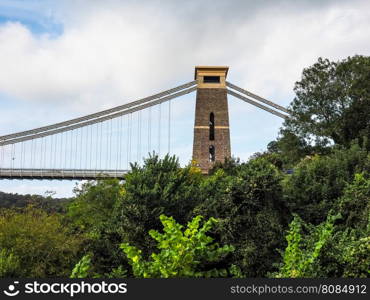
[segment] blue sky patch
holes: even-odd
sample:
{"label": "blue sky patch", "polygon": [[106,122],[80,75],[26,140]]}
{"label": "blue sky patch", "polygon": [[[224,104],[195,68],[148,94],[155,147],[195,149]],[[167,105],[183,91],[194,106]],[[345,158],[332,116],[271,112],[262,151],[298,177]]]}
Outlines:
{"label": "blue sky patch", "polygon": [[18,22],[22,24],[28,28],[32,33],[37,35],[44,34],[49,34],[53,38],[57,37],[63,33],[63,24],[56,21],[52,14],[50,10],[46,13],[43,11],[38,10],[31,6],[30,9],[26,9],[15,6],[0,3],[0,25],[9,22]]}

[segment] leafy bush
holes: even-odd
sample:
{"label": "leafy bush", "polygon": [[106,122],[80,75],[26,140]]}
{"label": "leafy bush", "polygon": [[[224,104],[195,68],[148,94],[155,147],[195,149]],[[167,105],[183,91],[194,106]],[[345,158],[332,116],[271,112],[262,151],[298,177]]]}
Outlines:
{"label": "leafy bush", "polygon": [[122,186],[117,179],[105,179],[107,180],[90,181],[84,184],[79,188],[75,188],[76,198],[71,202],[69,204],[67,208],[67,215],[70,221],[77,228],[82,231],[87,232],[93,237],[96,233],[96,229],[103,226],[106,222],[110,220],[115,206],[123,190]]}
{"label": "leafy bush", "polygon": [[342,275],[343,277],[364,278],[368,278],[370,275],[370,236],[368,236],[349,242],[342,253],[340,260],[344,266],[344,271]]}
{"label": "leafy bush", "polygon": [[[17,277],[45,277],[68,276],[71,268],[75,264],[78,253],[80,251],[81,239],[80,235],[71,235],[67,226],[62,223],[61,216],[57,214],[53,214],[49,215],[45,212],[39,209],[29,207],[21,211],[11,210],[2,210],[0,214],[0,248],[6,249],[8,257],[12,263],[16,263],[15,259],[19,260],[20,268],[13,268],[14,273],[8,274]],[[10,259],[11,252],[14,257]]]}
{"label": "leafy bush", "polygon": [[0,277],[14,277],[19,273],[20,267],[20,263],[19,258],[12,253],[12,252],[5,249],[1,249],[0,254]]}
{"label": "leafy bush", "polygon": [[[288,246],[284,253],[284,264],[275,276],[284,277],[369,277],[370,255],[370,180],[363,174],[356,174],[353,182],[347,185],[341,198],[337,199],[335,204],[325,223],[315,226],[304,223],[300,218],[296,217],[290,225],[290,229],[287,236]],[[335,213],[336,217],[332,217]],[[306,234],[302,234],[305,230]]]}
{"label": "leafy bush", "polygon": [[126,278],[127,276],[127,271],[121,266],[112,269],[109,273],[104,273],[106,274],[102,275],[93,271],[94,270],[94,266],[92,264],[92,254],[88,254],[83,256],[79,262],[75,265],[70,276],[70,278],[99,278],[103,277],[110,278]]}
{"label": "leafy bush", "polygon": [[220,267],[235,264],[240,268],[244,276],[251,277],[261,277],[274,269],[273,265],[279,258],[279,254],[276,249],[282,247],[284,237],[283,232],[286,216],[286,209],[282,200],[281,173],[277,168],[264,158],[257,158],[243,164],[236,164],[231,170],[229,166],[226,173],[221,167],[211,176],[205,179],[201,187],[205,200],[194,210],[194,214],[204,215],[206,218],[215,217],[220,220],[216,225],[212,233],[216,240],[223,244],[232,244],[236,249],[229,259],[220,263]]}
{"label": "leafy bush", "polygon": [[334,210],[342,216],[336,222],[336,226],[333,234],[329,240],[320,256],[321,276],[330,277],[369,277],[370,255],[370,246],[369,242],[370,234],[370,178],[366,178],[365,174],[356,174],[353,182],[347,185],[343,196],[337,200]]}
{"label": "leafy bush", "polygon": [[86,255],[81,258],[81,259],[74,267],[71,274],[70,278],[88,278],[89,273],[91,266],[91,257],[90,255]]}
{"label": "leafy bush", "polygon": [[116,211],[117,224],[120,223],[119,232],[123,241],[128,242],[143,249],[144,257],[155,249],[155,243],[147,236],[147,232],[151,229],[159,230],[161,226],[159,219],[160,214],[170,215],[175,218],[179,223],[184,224],[190,220],[190,215],[193,209],[199,202],[199,200],[202,196],[200,185],[203,179],[199,169],[189,166],[181,169],[177,158],[166,155],[162,160],[158,156],[154,155],[146,159],[142,167],[136,164],[132,165],[132,171],[125,177],[124,191]]}
{"label": "leafy bush", "polygon": [[292,213],[296,213],[305,221],[310,223],[317,224],[324,222],[328,213],[336,202],[336,200],[342,196],[346,185],[353,181],[355,173],[366,172],[370,172],[370,155],[365,149],[361,149],[358,145],[354,145],[349,149],[337,149],[332,154],[325,156],[315,156],[307,158],[299,163],[295,169],[293,174],[287,177],[284,186],[284,197]]}
{"label": "leafy bush", "polygon": [[349,228],[361,230],[366,231],[370,231],[370,177],[366,178],[365,173],[357,173],[352,183],[348,184],[345,189],[343,195],[337,202],[336,208],[342,216],[342,222],[339,222],[343,228]]}
{"label": "leafy bush", "polygon": [[84,245],[84,250],[89,253],[94,253],[91,257],[91,272],[100,274],[104,274],[111,271],[112,266],[118,266],[124,257],[119,249],[119,245],[122,239],[119,233],[120,220],[114,216],[120,213],[116,209],[124,192],[123,184],[116,179],[103,179],[105,180],[90,181],[75,189],[76,197],[68,206],[66,220],[71,223],[76,233],[83,233],[86,237]]}
{"label": "leafy bush", "polygon": [[[161,214],[160,218],[163,228],[164,233],[162,234],[155,230],[150,230],[149,235],[158,242],[159,253],[151,253],[151,260],[145,261],[142,256],[141,251],[127,243],[122,244],[121,247],[130,261],[133,271],[135,277],[153,278],[186,277],[225,277],[228,273],[226,269],[218,270],[214,268],[210,269],[206,268],[207,263],[217,261],[234,250],[232,246],[227,245],[220,247],[214,243],[212,238],[206,235],[206,234],[217,221],[212,217],[200,227],[202,217],[198,216],[188,223],[186,230],[183,233],[181,225],[176,223],[172,217],[167,217]],[[232,271],[236,270],[234,265]]]}
{"label": "leafy bush", "polygon": [[85,247],[86,251],[94,254],[91,258],[91,273],[98,274],[111,274],[112,268],[116,268],[116,276],[123,276],[117,268],[121,267],[125,270],[129,267],[126,257],[118,247],[123,240],[143,249],[146,256],[155,248],[155,244],[146,233],[151,229],[160,229],[159,215],[163,213],[173,216],[182,223],[186,223],[200,195],[200,183],[203,179],[199,169],[189,166],[181,169],[178,160],[174,157],[167,156],[161,159],[156,155],[151,155],[142,166],[135,164],[131,166],[133,170],[125,177],[125,182],[121,183],[117,180],[101,180],[95,183],[90,182],[77,189],[77,197],[68,207],[68,218],[74,225],[77,230],[87,234],[88,239]]}
{"label": "leafy bush", "polygon": [[288,244],[283,254],[283,263],[278,273],[276,273],[274,277],[285,278],[317,277],[319,268],[319,256],[323,247],[333,232],[334,227],[333,223],[337,217],[329,216],[326,222],[315,227],[310,227],[310,233],[302,237],[302,226],[303,222],[297,215],[290,224],[288,233],[286,237]]}

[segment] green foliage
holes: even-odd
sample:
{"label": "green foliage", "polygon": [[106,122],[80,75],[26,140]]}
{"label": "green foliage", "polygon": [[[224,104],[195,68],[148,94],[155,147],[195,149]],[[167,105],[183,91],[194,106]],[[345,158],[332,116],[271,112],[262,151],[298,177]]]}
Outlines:
{"label": "green foliage", "polygon": [[357,229],[370,232],[370,177],[366,178],[365,173],[357,173],[352,183],[347,185],[345,189],[342,197],[337,202],[336,208],[343,217],[341,224],[342,228],[348,228]]}
{"label": "green foliage", "polygon": [[323,247],[333,232],[334,226],[334,222],[337,217],[329,216],[326,222],[315,227],[311,228],[311,233],[303,238],[302,235],[302,224],[303,222],[297,215],[290,224],[288,233],[286,237],[288,244],[283,255],[283,264],[277,274],[276,272],[275,277],[286,278],[316,277],[318,268],[319,268],[318,259]]}
{"label": "green foliage", "polygon": [[20,262],[18,257],[14,255],[11,251],[9,251],[6,249],[1,249],[0,254],[0,277],[14,277],[19,273],[20,267]]}
{"label": "green foliage", "polygon": [[319,276],[324,277],[351,277],[358,278],[362,277],[364,278],[369,276],[370,256],[370,233],[361,232],[355,229],[349,229],[341,230],[336,227],[336,231],[325,246],[323,251],[320,256],[320,267]]}
{"label": "green foliage", "polygon": [[297,213],[308,223],[318,224],[324,221],[329,211],[334,205],[337,199],[342,196],[345,188],[347,184],[352,182],[355,173],[366,172],[370,172],[370,156],[367,151],[354,144],[350,149],[335,149],[332,154],[324,156],[316,155],[305,159],[298,164],[294,170],[294,174],[288,176],[284,182],[284,198],[292,213]]}
{"label": "green foliage", "polygon": [[84,251],[95,254],[91,258],[91,267],[94,273],[105,274],[115,267],[122,263],[123,256],[118,247],[122,239],[119,233],[119,220],[115,218],[116,212],[116,207],[119,205],[120,199],[124,191],[123,184],[115,179],[103,179],[105,180],[90,181],[75,189],[76,197],[68,206],[66,219],[72,224],[76,232],[82,232],[86,237]]}
{"label": "green foliage", "polygon": [[5,208],[23,208],[31,205],[35,207],[40,208],[48,212],[56,212],[61,213],[65,212],[65,206],[72,200],[68,198],[53,198],[53,192],[48,192],[50,191],[45,192],[45,196],[37,195],[32,195],[28,194],[24,195],[9,193],[5,193],[0,191],[0,207]]}
{"label": "green foliage", "polygon": [[278,138],[274,141],[270,142],[267,146],[267,151],[260,155],[264,157],[280,169],[293,169],[295,165],[305,158],[317,154],[322,155],[326,155],[330,153],[332,149],[329,147],[325,147],[321,145],[312,145],[307,143],[305,139],[299,136],[290,130],[285,128],[281,128]]}
{"label": "green foliage", "polygon": [[240,160],[241,159],[232,157],[233,158],[226,158],[224,162],[216,161],[213,166],[211,170],[210,168],[209,175],[213,175],[214,174],[220,169],[222,169],[226,174],[231,175],[236,175],[236,171],[238,167],[240,164]]}
{"label": "green foliage", "polygon": [[122,185],[120,185],[119,181],[115,179],[109,179],[105,180],[91,181],[83,184],[80,188],[75,188],[76,198],[68,206],[67,211],[67,215],[76,227],[80,230],[89,232],[93,235],[95,229],[108,221],[111,217],[114,208],[122,190]]}
{"label": "green foliage", "polygon": [[112,278],[127,278],[127,270],[122,267],[124,266],[118,266],[117,268],[113,268],[111,272],[105,275],[105,277]]}
{"label": "green foliage", "polygon": [[337,144],[348,145],[353,139],[365,136],[370,136],[370,86],[368,83],[370,79],[370,57],[362,56],[353,56],[338,62],[332,62],[327,59],[319,58],[317,62],[312,66],[303,70],[302,79],[296,83],[294,89],[296,96],[290,107],[292,117],[285,122],[285,128],[293,132],[302,138],[310,140],[313,136],[318,144],[324,144],[331,140]]}
{"label": "green foliage", "polygon": [[104,274],[104,276],[100,275],[99,273],[93,272],[94,268],[92,264],[92,254],[88,254],[83,256],[79,262],[75,265],[70,276],[70,278],[99,278],[103,277],[110,278],[126,278],[127,276],[127,271],[121,266],[114,268],[108,273]]}
{"label": "green foliage", "polygon": [[219,243],[233,245],[236,250],[228,259],[223,261],[218,265],[223,266],[235,264],[240,268],[243,275],[248,277],[265,276],[267,272],[273,270],[273,263],[279,259],[279,254],[275,249],[281,247],[284,241],[283,229],[287,219],[285,206],[282,201],[281,188],[282,173],[265,158],[257,158],[243,164],[236,164],[233,169],[227,168],[228,175],[221,167],[213,175],[206,178],[201,187],[206,199],[194,210],[194,214],[204,215],[206,218],[215,217],[220,220],[216,225],[212,233]]}
{"label": "green foliage", "polygon": [[144,257],[155,249],[155,243],[146,233],[151,229],[159,230],[161,226],[159,219],[160,214],[170,215],[175,218],[178,222],[183,224],[189,221],[189,217],[193,209],[198,203],[201,196],[200,185],[203,180],[200,170],[190,166],[181,169],[177,158],[166,155],[162,160],[157,155],[153,155],[144,161],[144,166],[132,165],[132,170],[125,178],[124,190],[123,194],[120,198],[120,203],[116,211],[117,224],[120,223],[119,232],[121,237],[124,242],[128,242],[143,249]]}
{"label": "green foliage", "polygon": [[[204,176],[193,166],[180,168],[176,159],[168,157],[162,160],[155,156],[149,158],[143,167],[135,166],[133,172],[124,184],[114,180],[102,180],[96,183],[90,182],[78,190],[76,199],[71,202],[64,217],[58,214],[49,214],[42,210],[30,207],[22,210],[3,210],[0,217],[0,264],[1,276],[32,277],[70,276],[74,278],[98,277],[121,278],[132,276],[143,277],[260,277],[270,274],[280,277],[368,277],[370,256],[369,246],[370,216],[370,163],[368,150],[355,144],[347,149],[335,147],[329,155],[307,157],[298,164],[293,175],[285,175],[277,165],[279,152],[257,155],[245,164],[234,160],[216,166],[210,176]],[[300,214],[301,219],[295,218],[291,224],[280,270],[277,263],[281,260],[279,249],[285,248],[284,233],[292,219],[291,212]],[[162,217],[162,221],[154,220],[160,212],[168,212],[182,218],[178,225],[172,218]],[[91,253],[75,265],[83,248],[84,253]],[[203,224],[198,215],[203,215],[208,221]],[[164,233],[158,233],[162,224],[165,228]],[[342,216],[334,221],[333,214]],[[188,228],[183,229],[180,224],[188,224]],[[231,245],[222,248],[217,245]]]}
{"label": "green foliage", "polygon": [[[164,234],[154,230],[149,231],[150,236],[157,241],[159,252],[151,254],[151,260],[145,261],[142,256],[141,251],[127,243],[122,244],[121,247],[127,256],[132,266],[135,277],[152,278],[189,277],[223,277],[227,276],[227,270],[223,269],[219,270],[215,269],[204,270],[205,263],[217,261],[234,250],[234,247],[226,245],[220,248],[217,243],[212,243],[213,239],[206,234],[217,221],[212,217],[200,227],[202,217],[198,216],[188,223],[186,230],[183,233],[181,224],[176,223],[172,217],[168,217],[161,215],[160,220],[163,225]],[[238,274],[235,265],[232,270],[234,274]]]}
{"label": "green foliage", "polygon": [[61,215],[55,214],[49,215],[42,210],[30,207],[20,211],[12,210],[2,210],[0,214],[0,248],[12,253],[19,261],[21,268],[15,269],[16,273],[12,274],[16,277],[45,277],[68,276],[71,268],[75,263],[81,244],[81,236],[70,234],[68,227],[62,223]]}
{"label": "green foliage", "polygon": [[86,255],[82,257],[82,258],[75,266],[72,271],[70,278],[88,278],[90,267],[91,269],[91,257],[90,255]]}
{"label": "green foliage", "polygon": [[326,277],[369,277],[370,255],[369,241],[370,233],[370,178],[366,178],[365,174],[356,174],[353,182],[346,186],[343,196],[337,200],[334,210],[342,216],[341,219],[337,220],[335,230],[333,235],[328,242],[320,256],[321,276]]}
{"label": "green foliage", "polygon": [[314,150],[307,144],[305,140],[299,137],[291,131],[285,129],[281,129],[278,139],[269,143],[267,147],[268,151],[265,155],[269,154],[270,156],[274,153],[276,157],[275,159],[276,161],[280,160],[279,163],[281,167],[290,168],[294,166],[298,162],[307,155],[311,154]]}
{"label": "green foliage", "polygon": [[340,257],[340,262],[345,266],[342,277],[364,278],[368,278],[370,275],[370,236],[366,236],[357,240],[353,240],[344,247],[342,254]]}
{"label": "green foliage", "polygon": [[[126,275],[125,271],[128,267],[127,259],[119,248],[119,244],[125,241],[143,249],[147,256],[155,247],[155,242],[145,234],[151,229],[157,229],[162,228],[158,218],[161,213],[165,213],[175,217],[183,223],[187,222],[199,195],[199,184],[203,179],[199,169],[190,166],[186,168],[180,168],[178,161],[175,157],[167,156],[161,159],[154,155],[145,160],[144,166],[132,165],[132,172],[125,177],[125,182],[121,183],[116,180],[101,180],[96,183],[92,182],[83,185],[81,189],[76,190],[77,194],[76,200],[69,205],[67,214],[68,218],[74,225],[77,230],[85,233],[88,237],[85,248],[89,252],[93,253],[91,265],[94,273],[103,274],[122,277]],[[116,269],[116,273],[111,275],[112,268]]]}
{"label": "green foliage", "polygon": [[[352,183],[346,185],[343,196],[336,200],[332,211],[329,215],[326,222],[320,225],[314,226],[308,224],[304,224],[302,220],[296,217],[290,225],[290,230],[287,236],[288,246],[284,253],[284,264],[279,273],[274,276],[287,277],[369,277],[370,255],[370,246],[369,242],[370,234],[370,178],[366,178],[365,174],[356,174]],[[313,253],[314,260],[307,258],[307,249]],[[309,263],[309,269],[304,265]],[[337,217],[333,217],[334,212]],[[302,233],[306,230],[306,234]]]}

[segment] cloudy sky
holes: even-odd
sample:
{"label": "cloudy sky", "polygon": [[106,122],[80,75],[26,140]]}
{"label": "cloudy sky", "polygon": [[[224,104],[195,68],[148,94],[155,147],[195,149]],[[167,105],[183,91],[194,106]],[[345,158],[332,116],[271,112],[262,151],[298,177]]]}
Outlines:
{"label": "cloudy sky", "polygon": [[[284,106],[288,105],[294,96],[292,89],[295,81],[299,80],[303,68],[312,65],[320,55],[336,61],[356,54],[370,55],[370,0],[333,1],[278,1],[253,1],[245,0],[221,1],[215,0],[163,1],[65,0],[61,1],[11,0],[0,0],[0,135],[49,124],[94,112],[144,97],[192,80],[195,65],[226,65],[230,67],[228,80],[236,84]],[[276,117],[229,96],[232,148],[233,155],[245,161],[252,153],[264,150],[268,142],[275,139],[282,121]],[[195,94],[177,99],[173,106],[173,131],[172,148],[184,165],[191,157]],[[0,180],[0,191],[43,194],[47,190],[56,191],[58,196],[71,195],[74,182],[46,181],[14,181]]]}

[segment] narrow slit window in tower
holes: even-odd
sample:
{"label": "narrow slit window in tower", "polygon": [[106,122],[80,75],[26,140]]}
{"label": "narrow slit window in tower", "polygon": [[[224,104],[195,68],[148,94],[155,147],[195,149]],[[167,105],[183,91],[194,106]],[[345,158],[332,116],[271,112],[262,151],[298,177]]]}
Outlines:
{"label": "narrow slit window in tower", "polygon": [[210,113],[209,128],[209,140],[213,141],[215,137],[215,130],[214,113],[212,112]]}
{"label": "narrow slit window in tower", "polygon": [[204,76],[203,78],[203,82],[206,83],[220,83],[220,76]]}
{"label": "narrow slit window in tower", "polygon": [[215,160],[215,148],[212,144],[209,148],[209,160],[210,162],[214,162]]}

